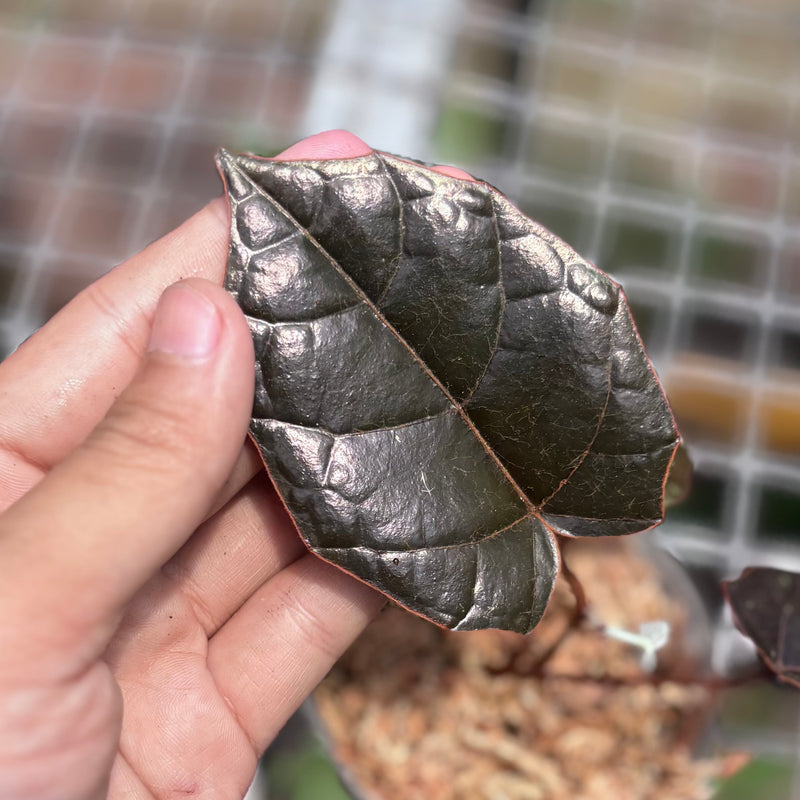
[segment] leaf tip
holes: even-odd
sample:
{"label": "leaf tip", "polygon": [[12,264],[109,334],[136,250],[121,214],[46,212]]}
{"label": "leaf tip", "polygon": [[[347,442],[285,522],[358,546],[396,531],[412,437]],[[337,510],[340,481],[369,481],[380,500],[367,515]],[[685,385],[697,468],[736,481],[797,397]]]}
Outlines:
{"label": "leaf tip", "polygon": [[234,156],[226,149],[221,147],[218,150],[215,156],[215,162],[218,169],[223,175],[228,174],[235,164]]}

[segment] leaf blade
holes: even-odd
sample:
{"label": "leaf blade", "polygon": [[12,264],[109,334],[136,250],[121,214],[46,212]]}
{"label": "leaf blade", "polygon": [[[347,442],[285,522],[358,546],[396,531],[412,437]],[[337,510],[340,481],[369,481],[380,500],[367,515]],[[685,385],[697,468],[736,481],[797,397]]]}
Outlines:
{"label": "leaf blade", "polygon": [[[259,367],[251,432],[303,538],[315,552],[374,585],[414,611],[449,626],[531,628],[544,610],[558,570],[558,553],[550,529],[596,535],[585,513],[597,510],[597,492],[578,517],[561,513],[566,490],[589,496],[580,482],[599,483],[609,470],[596,468],[601,455],[614,459],[614,468],[640,477],[622,524],[608,511],[617,507],[606,499],[600,525],[625,533],[655,524],[653,509],[663,503],[664,453],[656,453],[654,466],[634,458],[620,468],[626,453],[593,453],[592,448],[602,437],[613,398],[612,418],[632,417],[620,398],[627,373],[644,376],[647,391],[638,404],[672,437],[664,452],[677,446],[677,434],[666,402],[638,341],[619,287],[486,185],[451,178],[383,153],[339,161],[279,163],[223,153],[218,157],[233,211],[227,286],[250,316]],[[526,368],[510,369],[498,354],[515,348],[527,358]],[[625,495],[618,476],[609,478],[618,505]],[[457,566],[445,566],[459,552]]]}
{"label": "leaf blade", "polygon": [[800,574],[778,569],[761,567],[752,567],[745,570],[738,579],[723,582],[723,590],[733,613],[735,623],[742,633],[753,641],[765,663],[781,681],[800,688]]}

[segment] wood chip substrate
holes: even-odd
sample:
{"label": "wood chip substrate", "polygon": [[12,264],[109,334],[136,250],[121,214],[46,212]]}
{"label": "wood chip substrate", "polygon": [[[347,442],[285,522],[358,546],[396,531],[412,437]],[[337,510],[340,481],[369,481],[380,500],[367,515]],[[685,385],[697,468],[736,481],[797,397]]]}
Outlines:
{"label": "wood chip substrate", "polygon": [[[673,631],[671,642],[660,654],[655,676],[642,672],[639,652],[586,626],[569,634],[543,666],[542,656],[568,625],[575,598],[561,577],[544,619],[530,636],[495,631],[447,632],[400,609],[387,608],[346,654],[315,693],[315,708],[336,757],[363,800],[703,800],[711,797],[713,781],[725,772],[724,758],[697,757],[698,742],[713,713],[709,690],[687,683],[684,678],[700,668],[685,644],[693,623],[684,605],[663,586],[662,573],[624,540],[571,542],[566,559],[584,586],[593,618],[635,631],[643,621],[669,620]],[[679,676],[685,680],[667,680],[664,676]]]}

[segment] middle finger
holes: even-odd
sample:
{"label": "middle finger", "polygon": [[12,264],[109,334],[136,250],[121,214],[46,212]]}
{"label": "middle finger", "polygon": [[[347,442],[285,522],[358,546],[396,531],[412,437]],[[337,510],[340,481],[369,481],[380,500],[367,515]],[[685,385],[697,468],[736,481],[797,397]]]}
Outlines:
{"label": "middle finger", "polygon": [[202,525],[191,539],[161,570],[174,589],[188,599],[208,637],[212,636],[262,584],[306,551],[293,523],[266,474],[262,472],[253,478],[235,498]]}

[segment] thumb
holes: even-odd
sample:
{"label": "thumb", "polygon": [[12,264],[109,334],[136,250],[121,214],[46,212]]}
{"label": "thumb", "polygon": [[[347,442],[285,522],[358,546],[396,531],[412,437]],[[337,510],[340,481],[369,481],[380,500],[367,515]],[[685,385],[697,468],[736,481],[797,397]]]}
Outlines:
{"label": "thumb", "polygon": [[193,278],[166,289],[156,311],[148,350],[138,373],[88,439],[0,518],[0,605],[8,610],[7,618],[23,620],[37,620],[36,635],[24,638],[37,652],[23,654],[28,659],[48,653],[80,650],[81,660],[94,658],[105,648],[125,605],[144,582],[177,550],[203,520],[235,462],[247,430],[253,391],[253,348],[246,321],[232,298],[220,286]]}

